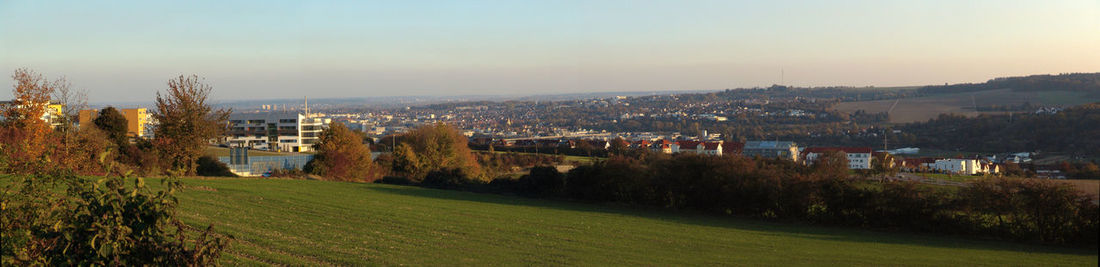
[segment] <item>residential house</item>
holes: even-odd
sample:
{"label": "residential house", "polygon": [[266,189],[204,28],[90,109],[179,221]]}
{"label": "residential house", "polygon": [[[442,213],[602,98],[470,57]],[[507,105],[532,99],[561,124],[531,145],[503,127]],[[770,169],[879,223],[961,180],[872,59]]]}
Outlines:
{"label": "residential house", "polygon": [[849,169],[871,169],[872,149],[868,147],[812,147],[804,149],[800,154],[804,164],[813,164],[813,162],[823,154],[838,151],[845,153]]}

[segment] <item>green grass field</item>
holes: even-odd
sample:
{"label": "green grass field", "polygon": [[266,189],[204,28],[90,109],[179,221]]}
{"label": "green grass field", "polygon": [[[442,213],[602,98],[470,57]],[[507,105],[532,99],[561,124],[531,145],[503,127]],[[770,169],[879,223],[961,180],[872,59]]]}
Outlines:
{"label": "green grass field", "polygon": [[1097,265],[1097,250],[1041,246],[960,238],[812,226],[621,207],[427,189],[415,187],[299,180],[275,180],[232,178],[184,179],[187,190],[179,195],[185,221],[198,227],[213,223],[217,231],[235,237],[223,259],[226,264],[346,265],[812,265]]}

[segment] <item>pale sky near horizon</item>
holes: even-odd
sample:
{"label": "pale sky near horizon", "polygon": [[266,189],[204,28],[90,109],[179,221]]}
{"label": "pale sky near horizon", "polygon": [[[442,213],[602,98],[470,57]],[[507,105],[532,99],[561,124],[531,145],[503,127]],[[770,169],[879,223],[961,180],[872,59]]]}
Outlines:
{"label": "pale sky near horizon", "polygon": [[[50,77],[66,76],[74,86],[88,90],[92,103],[150,101],[167,80],[181,74],[197,74],[214,86],[216,99],[493,94],[544,94],[607,91],[700,90],[788,84],[798,86],[887,86],[979,82],[995,77],[1074,72],[1100,72],[1100,1],[961,1],[945,0],[919,1],[582,1],[175,1],[48,1],[0,0],[0,69],[7,77],[15,68],[26,67]],[[0,99],[10,99],[11,78],[0,79]]]}

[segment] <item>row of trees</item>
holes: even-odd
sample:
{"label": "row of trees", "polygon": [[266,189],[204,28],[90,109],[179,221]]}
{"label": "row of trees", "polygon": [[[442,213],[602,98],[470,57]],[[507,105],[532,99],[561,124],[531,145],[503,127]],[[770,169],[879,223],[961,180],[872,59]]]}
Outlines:
{"label": "row of trees", "polygon": [[963,188],[945,188],[900,181],[879,182],[849,178],[844,155],[834,153],[823,156],[810,167],[784,160],[725,156],[719,157],[688,154],[652,155],[643,159],[619,156],[576,168],[564,174],[551,167],[537,167],[519,179],[499,178],[487,183],[447,171],[434,172],[419,184],[429,187],[522,195],[533,197],[569,199],[591,202],[609,202],[683,210],[696,210],[715,214],[748,216],[770,220],[802,221],[823,224],[923,232],[969,235],[1058,244],[1096,244],[1100,217],[1095,198],[1084,194],[1067,185],[1044,180],[995,178],[981,179]]}
{"label": "row of trees", "polygon": [[[214,109],[206,102],[211,89],[196,76],[181,76],[168,82],[168,88],[163,94],[158,91],[152,117],[159,122],[154,140],[131,143],[126,135],[126,120],[113,108],[105,108],[91,125],[74,126],[76,111],[82,108],[83,102],[64,79],[50,80],[30,70],[15,70],[12,103],[3,107],[3,119],[0,123],[0,173],[6,174],[0,194],[0,243],[0,257],[3,265],[210,265],[215,263],[225,245],[225,238],[215,235],[210,227],[203,231],[195,231],[180,221],[176,213],[177,203],[174,193],[182,189],[178,176],[195,174],[198,159],[205,145],[224,131],[229,110]],[[128,178],[137,171],[144,175],[170,175],[162,180],[164,190],[154,191],[146,187],[143,178]],[[57,127],[52,127],[41,117],[51,102],[64,104]]]}

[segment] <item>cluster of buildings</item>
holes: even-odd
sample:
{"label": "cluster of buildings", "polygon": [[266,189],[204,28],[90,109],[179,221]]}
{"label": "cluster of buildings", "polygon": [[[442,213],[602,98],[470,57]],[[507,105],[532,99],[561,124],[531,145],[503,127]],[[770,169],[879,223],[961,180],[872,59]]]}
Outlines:
{"label": "cluster of buildings", "polygon": [[901,161],[901,170],[908,172],[933,172],[957,174],[971,175],[1000,173],[1001,169],[1000,166],[988,160],[982,159],[935,158],[909,158]]}
{"label": "cluster of buildings", "polygon": [[[154,125],[150,115],[145,108],[132,108],[128,109],[117,109],[127,121],[127,133],[132,137],[139,137],[148,138],[152,136],[152,128]],[[52,128],[60,127],[65,122],[63,110],[65,105],[52,101],[45,106],[40,119],[46,122]],[[79,110],[76,123],[79,125],[90,125],[99,115],[100,110]],[[13,101],[0,101],[0,107],[16,104]]]}
{"label": "cluster of buildings", "polygon": [[[45,106],[40,119],[48,123],[51,128],[54,128],[61,125],[64,120],[62,119],[64,116],[62,111],[64,106],[60,103],[54,102],[52,101]],[[19,105],[14,101],[0,101],[0,108],[2,108],[11,105]],[[4,114],[0,114],[0,118],[3,118]]]}
{"label": "cluster of buildings", "polygon": [[[740,155],[748,157],[777,158],[785,159],[809,165],[825,154],[841,152],[847,160],[849,169],[858,170],[870,170],[876,155],[888,152],[875,152],[869,147],[813,147],[801,148],[793,141],[748,141],[744,143],[737,142],[657,139],[658,140],[645,140],[625,141],[623,145],[636,149],[640,148],[659,153],[671,154],[678,153],[690,153],[719,156],[726,155]],[[973,175],[999,173],[1001,168],[993,162],[987,159],[923,158],[896,160],[890,164],[908,172],[934,172]],[[574,140],[554,139],[530,140],[493,140],[489,138],[472,138],[470,143],[486,145],[491,144],[509,147],[530,147],[534,146],[549,147],[559,146],[577,148],[583,145],[595,149],[611,149],[613,140],[578,139]]]}

